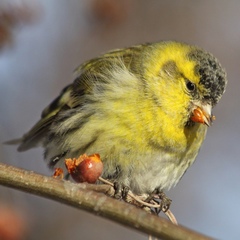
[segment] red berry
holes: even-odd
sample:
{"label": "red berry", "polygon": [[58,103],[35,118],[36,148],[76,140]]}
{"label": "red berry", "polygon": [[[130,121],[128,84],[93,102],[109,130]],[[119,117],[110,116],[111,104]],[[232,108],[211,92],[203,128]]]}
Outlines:
{"label": "red berry", "polygon": [[103,169],[103,165],[101,160],[99,154],[95,154],[87,156],[88,155],[84,154],[77,159],[67,159],[65,160],[65,164],[67,168],[73,179],[77,182],[82,182],[95,183],[98,179],[102,173]]}

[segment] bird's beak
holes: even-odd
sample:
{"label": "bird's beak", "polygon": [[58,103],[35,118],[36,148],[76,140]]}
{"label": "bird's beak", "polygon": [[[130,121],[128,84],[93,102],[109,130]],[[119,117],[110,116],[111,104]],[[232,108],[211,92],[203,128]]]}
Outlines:
{"label": "bird's beak", "polygon": [[213,120],[215,120],[215,116],[212,116],[211,109],[212,111],[212,106],[210,104],[206,104],[194,103],[193,106],[192,110],[192,114],[190,118],[192,121],[204,124],[208,126],[210,126]]}

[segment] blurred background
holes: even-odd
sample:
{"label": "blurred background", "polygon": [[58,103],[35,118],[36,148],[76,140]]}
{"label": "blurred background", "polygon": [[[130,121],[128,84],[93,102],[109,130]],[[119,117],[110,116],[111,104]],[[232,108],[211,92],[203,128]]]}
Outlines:
{"label": "blurred background", "polygon": [[[239,183],[240,179],[240,149],[239,145],[240,133],[240,80],[240,37],[239,16],[240,1],[208,0],[197,1],[183,0],[177,1],[143,0],[26,0],[1,0],[0,5],[0,142],[21,136],[39,119],[42,109],[53,100],[64,86],[73,80],[72,72],[79,64],[108,50],[146,42],[153,42],[161,40],[175,40],[197,45],[213,53],[227,70],[229,83],[225,94],[213,113],[217,119],[209,130],[206,140],[194,165],[190,168],[176,188],[167,193],[173,201],[171,208],[179,223],[190,228],[218,239],[239,239],[240,234],[239,221],[240,209],[239,205],[240,193]],[[104,219],[49,200],[0,186],[0,210],[2,216],[3,208],[9,216],[5,220],[18,227],[9,231],[8,240],[27,239],[39,240],[44,239],[100,239],[148,239],[145,235],[136,232]],[[43,160],[41,148],[19,154],[14,146],[0,145],[0,161],[47,175],[51,175]]]}

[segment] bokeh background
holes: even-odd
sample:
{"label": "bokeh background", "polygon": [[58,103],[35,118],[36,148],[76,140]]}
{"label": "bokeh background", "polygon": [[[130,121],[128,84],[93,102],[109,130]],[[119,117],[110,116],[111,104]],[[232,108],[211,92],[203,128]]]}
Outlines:
{"label": "bokeh background", "polygon": [[[0,9],[25,8],[18,16],[20,24],[9,24],[10,30],[2,36],[8,36],[0,47],[0,138],[1,142],[20,136],[30,128],[39,118],[42,110],[60,91],[67,84],[72,80],[72,70],[82,62],[110,49],[124,47],[134,44],[163,40],[176,40],[198,45],[203,48],[213,53],[227,70],[229,82],[226,93],[214,111],[217,119],[209,130],[206,140],[194,165],[190,168],[176,188],[167,193],[173,200],[171,208],[180,224],[192,229],[219,239],[239,239],[240,235],[240,207],[239,203],[240,195],[240,142],[240,80],[240,26],[240,1],[232,0],[210,0],[195,1],[185,0],[173,1],[149,0],[39,0],[11,1],[1,0]],[[6,206],[16,210],[25,233],[23,239],[50,239],[54,240],[65,239],[97,239],[101,240],[110,239],[148,239],[145,235],[136,232],[104,219],[46,199],[34,196],[4,187],[0,187],[0,205]],[[35,149],[19,154],[14,146],[0,145],[0,161],[47,175],[51,174],[42,159],[42,149]]]}

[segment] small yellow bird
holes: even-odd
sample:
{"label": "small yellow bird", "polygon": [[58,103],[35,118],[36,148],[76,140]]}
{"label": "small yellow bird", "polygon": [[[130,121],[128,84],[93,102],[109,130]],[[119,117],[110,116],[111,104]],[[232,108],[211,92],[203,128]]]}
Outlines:
{"label": "small yellow bird", "polygon": [[165,41],[156,43],[144,44],[122,49],[114,50],[84,63],[75,70],[76,78],[74,82],[63,89],[59,96],[42,112],[41,118],[32,129],[21,138],[10,142],[20,144],[17,150],[22,151],[41,145],[45,149],[44,156],[50,167],[64,167],[64,159],[76,157],[85,153],[90,154],[99,153],[104,165],[103,177],[128,187],[136,194],[149,194],[156,190],[167,190],[176,185],[185,172],[194,161],[198,153],[213,118],[211,111],[221,98],[225,90],[227,81],[225,72],[216,58],[209,53],[195,46],[173,41]]}

